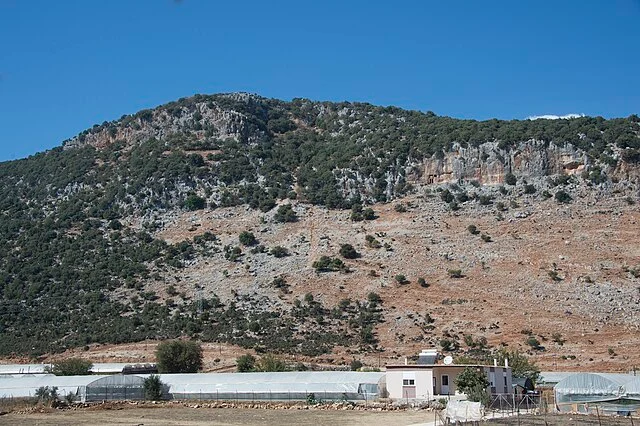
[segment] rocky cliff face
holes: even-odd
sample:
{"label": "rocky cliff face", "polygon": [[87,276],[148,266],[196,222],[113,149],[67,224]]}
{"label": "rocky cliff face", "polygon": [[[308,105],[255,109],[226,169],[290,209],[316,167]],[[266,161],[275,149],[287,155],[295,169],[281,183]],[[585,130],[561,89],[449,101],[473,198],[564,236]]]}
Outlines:
{"label": "rocky cliff face", "polygon": [[[194,98],[193,102],[185,103],[175,102],[154,109],[142,111],[134,115],[123,117],[119,120],[94,127],[65,142],[63,147],[67,148],[89,145],[99,149],[104,148],[117,141],[123,141],[130,145],[138,143],[152,138],[171,142],[172,138],[184,139],[192,141],[221,140],[232,139],[239,142],[251,143],[259,140],[264,137],[264,131],[250,124],[247,115],[239,111],[227,108],[214,101],[199,101]],[[232,94],[227,97],[236,101],[246,101],[251,99],[251,95],[239,94]]]}
{"label": "rocky cliff face", "polygon": [[516,147],[506,150],[500,148],[498,142],[488,142],[476,147],[464,147],[456,143],[449,152],[444,153],[443,158],[432,157],[424,160],[420,166],[422,171],[416,181],[428,184],[451,183],[461,180],[474,180],[484,185],[494,185],[504,183],[505,174],[510,173],[528,179],[535,179],[556,174],[579,174],[588,169],[591,164],[587,154],[568,143],[561,146],[552,143],[548,144],[541,141],[533,140],[519,143]]}
{"label": "rocky cliff face", "polygon": [[[288,103],[246,94],[229,94],[188,98],[94,127],[65,142],[65,149],[86,145],[103,149],[117,142],[129,147],[151,139],[162,141],[168,149],[182,148],[207,154],[216,153],[221,142],[232,140],[246,147],[263,146],[268,150],[293,138],[299,142],[291,147],[303,162],[281,164],[294,182],[305,167],[313,174],[321,175],[320,168],[330,170],[335,181],[333,187],[343,199],[359,197],[372,202],[392,199],[403,194],[404,183],[439,184],[471,179],[483,185],[502,185],[506,174],[510,173],[530,181],[557,174],[580,175],[596,167],[604,171],[608,177],[636,182],[640,176],[637,165],[620,160],[621,146],[636,146],[640,126],[630,119],[620,125],[630,131],[618,145],[603,140],[609,131],[600,119],[583,118],[563,123],[499,122],[498,129],[511,126],[516,129],[502,134],[489,125],[489,130],[479,128],[477,123],[361,104],[317,103],[301,100]],[[264,162],[264,154],[251,158],[254,153],[240,150],[234,153],[223,152],[230,156],[249,157],[250,167],[255,167],[256,179],[245,181],[263,186],[272,170],[260,170]],[[330,162],[344,157],[343,150],[353,151],[350,165]],[[467,143],[461,140],[474,131],[484,135],[486,142],[472,136]],[[404,147],[410,154],[398,154]],[[606,125],[615,126],[619,124],[605,121]],[[588,154],[584,147],[594,147]],[[307,182],[300,189],[309,189]],[[538,138],[526,135],[541,134]]]}

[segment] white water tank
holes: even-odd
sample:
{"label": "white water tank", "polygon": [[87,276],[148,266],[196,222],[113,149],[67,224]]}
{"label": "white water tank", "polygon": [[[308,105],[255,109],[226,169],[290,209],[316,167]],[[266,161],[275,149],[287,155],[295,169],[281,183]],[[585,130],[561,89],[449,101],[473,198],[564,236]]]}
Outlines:
{"label": "white water tank", "polygon": [[420,364],[424,365],[435,364],[437,359],[438,355],[437,349],[424,349],[426,350],[422,350],[418,356],[418,359],[417,363]]}

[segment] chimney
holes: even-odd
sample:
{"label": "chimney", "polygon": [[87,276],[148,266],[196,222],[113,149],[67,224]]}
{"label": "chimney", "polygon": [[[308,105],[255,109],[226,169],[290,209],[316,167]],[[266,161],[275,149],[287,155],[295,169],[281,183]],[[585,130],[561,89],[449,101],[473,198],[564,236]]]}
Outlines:
{"label": "chimney", "polygon": [[495,368],[496,366],[497,368],[497,359],[494,358],[493,363]]}
{"label": "chimney", "polygon": [[404,364],[407,365],[408,365],[408,360],[406,356],[404,359]]}
{"label": "chimney", "polygon": [[508,360],[509,359],[505,358],[505,368],[509,368]]}

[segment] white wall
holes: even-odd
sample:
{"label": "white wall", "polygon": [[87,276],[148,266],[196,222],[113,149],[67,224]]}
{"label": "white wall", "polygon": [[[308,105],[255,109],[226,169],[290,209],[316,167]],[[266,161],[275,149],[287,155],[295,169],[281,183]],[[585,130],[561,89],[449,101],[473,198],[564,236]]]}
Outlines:
{"label": "white wall", "polygon": [[416,399],[428,399],[432,398],[432,391],[433,373],[431,369],[408,369],[406,370],[387,370],[386,375],[386,386],[390,398],[396,399],[400,399],[404,398],[403,391],[403,379],[415,379],[416,395]]}

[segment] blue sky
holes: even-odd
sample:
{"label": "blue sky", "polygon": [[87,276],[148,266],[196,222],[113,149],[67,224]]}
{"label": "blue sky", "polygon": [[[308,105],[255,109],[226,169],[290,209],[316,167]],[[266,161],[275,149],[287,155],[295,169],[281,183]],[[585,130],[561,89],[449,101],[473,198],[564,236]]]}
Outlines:
{"label": "blue sky", "polygon": [[584,1],[332,1],[258,1],[160,0],[58,1],[0,0],[0,161],[23,157],[56,146],[91,125],[196,93],[246,91],[283,99],[304,97],[316,100],[361,101],[427,111],[462,118],[525,118],[530,115],[580,113],[613,117],[640,113],[640,0]]}

